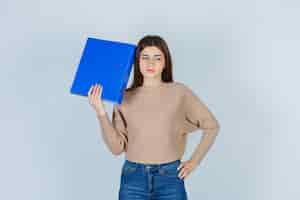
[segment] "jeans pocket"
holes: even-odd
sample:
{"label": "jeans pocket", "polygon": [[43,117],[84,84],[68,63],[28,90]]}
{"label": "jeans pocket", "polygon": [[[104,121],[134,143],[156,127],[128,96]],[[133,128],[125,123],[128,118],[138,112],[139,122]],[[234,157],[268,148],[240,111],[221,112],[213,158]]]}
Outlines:
{"label": "jeans pocket", "polygon": [[122,174],[124,175],[128,175],[135,172],[137,168],[137,166],[125,165],[124,165],[122,170]]}
{"label": "jeans pocket", "polygon": [[174,178],[179,178],[179,170],[178,172],[177,167],[180,165],[170,165],[168,166],[162,166],[159,170],[159,174],[162,176]]}

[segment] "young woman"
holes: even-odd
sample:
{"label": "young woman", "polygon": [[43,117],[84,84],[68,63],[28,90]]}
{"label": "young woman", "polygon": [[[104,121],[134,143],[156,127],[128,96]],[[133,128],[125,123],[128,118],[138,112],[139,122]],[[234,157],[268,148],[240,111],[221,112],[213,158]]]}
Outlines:
{"label": "young woman", "polygon": [[[185,187],[185,179],[199,164],[214,141],[219,129],[219,123],[204,103],[187,85],[173,80],[172,73],[172,65],[171,56],[167,45],[164,39],[159,36],[153,35],[147,35],[138,42],[135,56],[134,69],[134,78],[131,86],[124,91],[124,98],[121,104],[117,104],[113,105],[112,122],[109,119],[101,98],[102,86],[99,84],[92,86],[89,91],[89,102],[95,110],[101,129],[103,138],[110,151],[115,155],[119,155],[125,151],[126,158],[122,167],[119,191],[119,200],[147,200],[145,199],[183,200],[187,200],[187,193]],[[187,138],[187,134],[198,129],[203,130],[203,136],[199,144],[193,153],[190,159],[184,161],[180,160],[184,153]]]}

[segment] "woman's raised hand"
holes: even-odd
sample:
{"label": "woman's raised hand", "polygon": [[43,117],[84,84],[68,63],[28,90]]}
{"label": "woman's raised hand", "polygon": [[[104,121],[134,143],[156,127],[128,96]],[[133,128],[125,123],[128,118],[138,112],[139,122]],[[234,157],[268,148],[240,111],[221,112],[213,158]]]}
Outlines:
{"label": "woman's raised hand", "polygon": [[97,114],[101,115],[105,115],[106,113],[103,103],[101,99],[102,94],[102,90],[103,88],[101,84],[94,84],[96,85],[92,85],[89,90],[88,93],[89,104],[91,105],[96,112]]}

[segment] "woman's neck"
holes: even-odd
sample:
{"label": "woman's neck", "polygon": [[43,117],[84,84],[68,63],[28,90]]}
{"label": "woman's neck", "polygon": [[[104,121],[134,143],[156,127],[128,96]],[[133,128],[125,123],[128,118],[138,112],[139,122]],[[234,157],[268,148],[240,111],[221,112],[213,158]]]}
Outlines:
{"label": "woman's neck", "polygon": [[163,85],[163,81],[160,79],[144,79],[142,87],[148,87],[146,88],[151,87],[161,87],[159,86]]}

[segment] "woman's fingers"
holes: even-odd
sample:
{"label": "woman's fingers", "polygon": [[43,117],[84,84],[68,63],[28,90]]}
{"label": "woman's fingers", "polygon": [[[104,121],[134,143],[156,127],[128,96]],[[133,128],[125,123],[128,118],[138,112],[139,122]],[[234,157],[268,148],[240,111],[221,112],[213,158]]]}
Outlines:
{"label": "woman's fingers", "polygon": [[96,95],[96,89],[97,89],[95,84],[93,88],[93,92],[92,99],[93,103],[95,103]]}
{"label": "woman's fingers", "polygon": [[89,103],[92,105],[93,104],[92,99],[93,85],[92,85],[89,90],[88,95]]}
{"label": "woman's fingers", "polygon": [[102,88],[103,88],[101,84],[96,84],[92,85],[89,89],[88,94],[89,102],[94,109],[98,112],[100,111],[103,112],[104,108],[100,97],[101,97],[102,92]]}
{"label": "woman's fingers", "polygon": [[94,99],[95,102],[98,102],[99,100],[100,86],[99,84],[96,84],[95,88]]}
{"label": "woman's fingers", "polygon": [[100,96],[99,95],[99,93],[100,87],[99,89],[99,84],[97,84],[96,97]]}
{"label": "woman's fingers", "polygon": [[96,86],[96,93],[95,95],[98,99],[99,97],[99,96],[101,93],[101,86],[102,85],[98,84]]}
{"label": "woman's fingers", "polygon": [[99,91],[100,98],[102,96],[102,92],[103,88],[101,84],[100,86],[100,93]]}
{"label": "woman's fingers", "polygon": [[90,97],[92,89],[93,89],[93,86],[92,86],[89,88],[88,95]]}
{"label": "woman's fingers", "polygon": [[95,85],[92,85],[89,90],[89,99],[91,102],[92,104],[94,100],[95,86]]}
{"label": "woman's fingers", "polygon": [[88,96],[90,101],[92,104],[96,104],[96,102],[100,100],[99,98],[102,93],[102,85],[100,84],[95,84],[91,86],[88,92]]}

